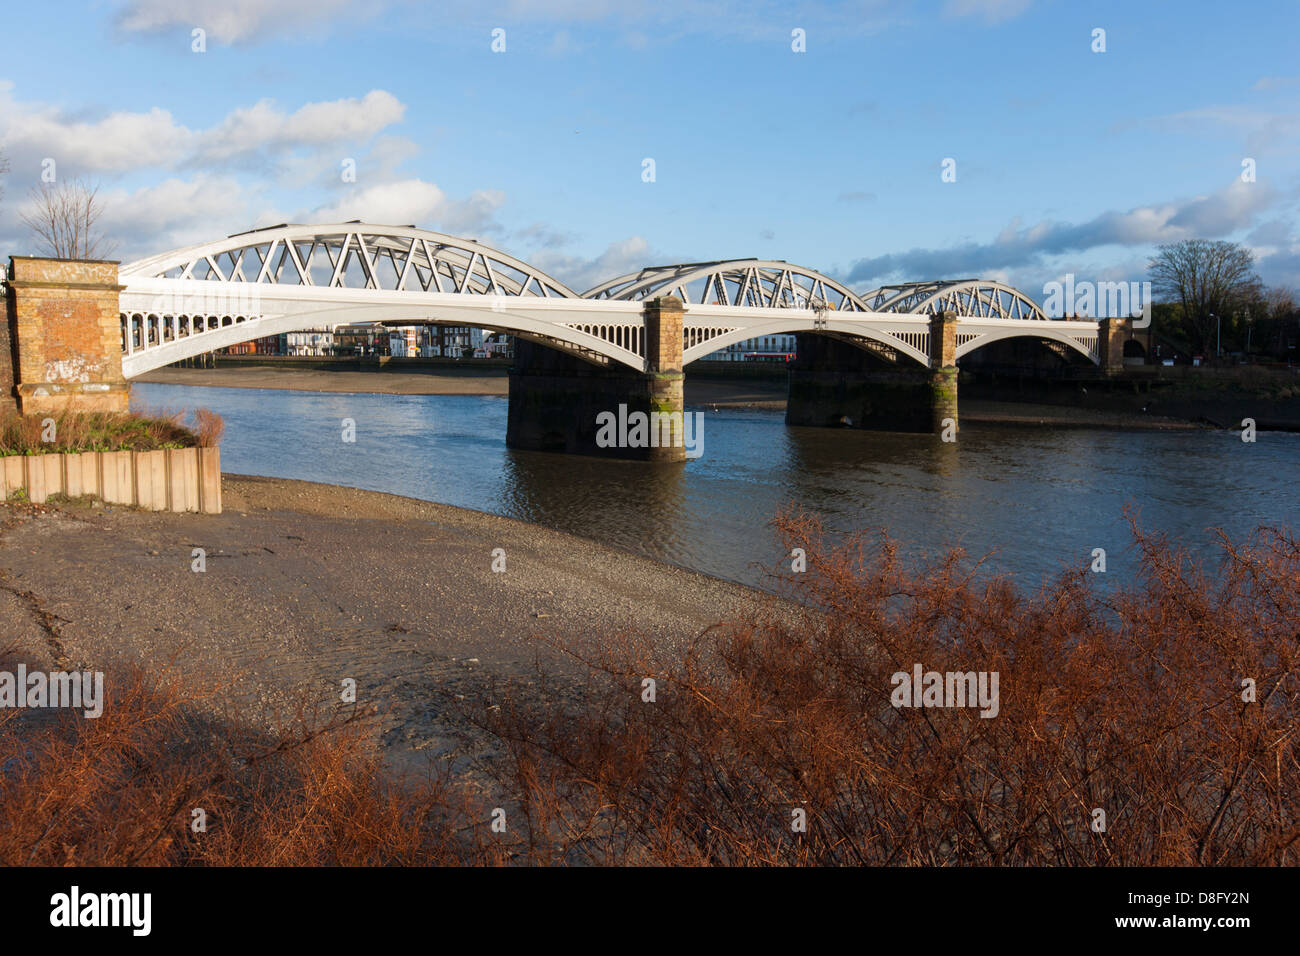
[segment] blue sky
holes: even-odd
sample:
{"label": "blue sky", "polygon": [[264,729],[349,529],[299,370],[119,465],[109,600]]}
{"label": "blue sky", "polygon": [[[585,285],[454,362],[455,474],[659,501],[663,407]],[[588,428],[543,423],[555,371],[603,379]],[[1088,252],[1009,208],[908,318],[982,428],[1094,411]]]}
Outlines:
{"label": "blue sky", "polygon": [[[83,176],[102,185],[106,226],[124,260],[266,224],[362,218],[472,236],[534,263],[579,289],[646,264],[750,256],[779,258],[822,270],[864,290],[889,281],[979,275],[1005,279],[1040,299],[1043,285],[1069,271],[1085,279],[1141,279],[1155,243],[1191,237],[1235,239],[1255,249],[1266,282],[1300,287],[1300,67],[1295,58],[1300,9],[1295,0],[1255,0],[1247,7],[1170,0],[1082,3],[1063,0],[866,0],[839,4],[570,0],[421,3],[325,0],[130,0],[113,3],[23,5],[6,12],[6,58],[0,69],[0,144],[11,162],[0,210],[0,253],[35,251],[19,216],[50,157],[60,177]],[[956,182],[941,181],[943,159],[955,159]],[[206,30],[206,52],[191,51],[195,28]],[[1255,160],[1256,182],[1241,181],[1244,158]],[[791,50],[794,29],[806,34],[806,53]],[[1105,53],[1092,51],[1095,28],[1105,29]],[[505,30],[505,52],[490,49],[496,28]],[[348,159],[356,161],[355,183],[340,176]],[[654,182],[642,181],[646,158],[655,162]]]}

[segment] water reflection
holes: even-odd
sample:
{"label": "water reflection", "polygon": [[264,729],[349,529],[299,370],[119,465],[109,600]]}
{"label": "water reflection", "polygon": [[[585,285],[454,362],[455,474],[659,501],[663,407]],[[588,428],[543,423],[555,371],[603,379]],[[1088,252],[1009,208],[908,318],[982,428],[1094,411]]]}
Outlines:
{"label": "water reflection", "polygon": [[634,524],[639,530],[643,553],[684,555],[690,530],[686,488],[686,467],[682,464],[648,464],[504,449],[502,463],[503,473],[501,511],[514,517],[599,539],[604,536],[592,532],[596,521],[617,514],[621,525]]}

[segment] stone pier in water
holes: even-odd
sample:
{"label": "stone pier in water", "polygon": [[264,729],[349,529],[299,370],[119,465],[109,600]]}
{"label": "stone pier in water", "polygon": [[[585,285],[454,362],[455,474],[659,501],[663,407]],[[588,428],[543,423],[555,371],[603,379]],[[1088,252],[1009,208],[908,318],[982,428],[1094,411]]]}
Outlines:
{"label": "stone pier in water", "polygon": [[[522,339],[516,339],[516,361],[510,373],[507,442],[508,447],[660,462],[682,462],[688,456],[683,428],[683,304],[676,297],[661,297],[644,302],[646,370],[641,373],[618,365],[596,366],[570,354]],[[645,444],[609,443],[608,416],[621,421],[638,414],[665,426],[645,429]]]}
{"label": "stone pier in water", "polygon": [[797,358],[791,363],[786,418],[787,424],[816,427],[852,427],[861,429],[926,433],[956,433],[958,418],[958,370],[956,366],[956,315],[949,311],[932,316],[930,332],[930,365],[928,369],[903,357],[893,363],[872,353],[868,347],[816,333],[797,334]]}

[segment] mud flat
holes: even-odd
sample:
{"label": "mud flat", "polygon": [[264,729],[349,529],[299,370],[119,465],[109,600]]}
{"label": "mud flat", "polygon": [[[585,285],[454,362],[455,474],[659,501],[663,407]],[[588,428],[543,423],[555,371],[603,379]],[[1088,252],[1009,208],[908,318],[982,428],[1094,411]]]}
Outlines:
{"label": "mud flat", "polygon": [[[419,371],[357,371],[239,365],[213,369],[163,368],[142,376],[135,381],[174,385],[300,390],[325,392],[418,395],[508,395],[508,377],[506,369],[442,368]],[[1058,404],[965,398],[959,403],[962,422],[1136,429],[1141,428],[1187,428],[1196,426],[1184,420],[1133,411],[1085,408]],[[784,411],[787,385],[783,379],[691,377],[688,373],[685,383],[685,399],[688,405]]]}
{"label": "mud flat", "polygon": [[199,386],[275,389],[306,391],[416,395],[506,395],[508,391],[508,375],[505,369],[443,369],[420,371],[361,371],[308,368],[234,365],[215,369],[172,367],[158,369],[141,376],[133,381],[163,384]]}
{"label": "mud flat", "polygon": [[[248,366],[241,365],[214,369],[162,368],[139,377],[135,381],[160,384],[215,387],[258,388],[324,392],[417,395],[483,395],[506,396],[508,392],[508,372],[501,368],[437,368],[420,371],[357,371],[308,368]],[[692,380],[688,377],[686,384],[686,401],[690,404],[724,407],[751,407],[785,409],[785,383],[760,380]]]}
{"label": "mud flat", "polygon": [[[334,707],[344,678],[356,680],[358,701],[378,703],[382,710],[378,732],[387,757],[400,767],[419,763],[421,753],[439,753],[465,743],[455,698],[492,699],[506,679],[522,682],[513,693],[529,693],[541,662],[551,695],[577,697],[585,685],[579,668],[537,638],[565,638],[587,648],[597,636],[642,635],[667,655],[724,617],[738,616],[766,598],[752,590],[519,521],[391,495],[281,479],[226,476],[223,515],[160,514],[76,503],[52,509],[0,505],[0,607],[8,634],[24,654],[54,666],[105,670],[107,682],[124,663],[177,668],[198,686],[219,686],[214,700],[239,720],[268,726],[306,699]],[[505,551],[506,572],[492,572],[493,550]],[[206,571],[193,571],[195,548],[205,551]]]}

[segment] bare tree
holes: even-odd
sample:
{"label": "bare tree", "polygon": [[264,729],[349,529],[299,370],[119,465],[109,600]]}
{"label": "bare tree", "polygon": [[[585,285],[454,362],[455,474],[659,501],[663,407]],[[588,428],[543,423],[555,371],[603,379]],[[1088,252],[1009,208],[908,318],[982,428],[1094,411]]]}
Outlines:
{"label": "bare tree", "polygon": [[1273,286],[1265,290],[1263,297],[1267,316],[1276,319],[1286,318],[1296,311],[1297,295],[1296,290],[1285,286]]}
{"label": "bare tree", "polygon": [[1215,317],[1224,318],[1260,294],[1260,281],[1254,270],[1254,254],[1245,248],[1234,242],[1194,239],[1160,246],[1158,253],[1148,266],[1155,292],[1173,301],[1181,302],[1184,328],[1194,347],[1204,352],[1214,339]]}
{"label": "bare tree", "polygon": [[31,228],[54,259],[100,259],[112,255],[115,245],[104,238],[97,225],[104,208],[98,194],[98,187],[75,178],[57,185],[43,184],[31,191],[33,210],[22,215],[22,221]]}

